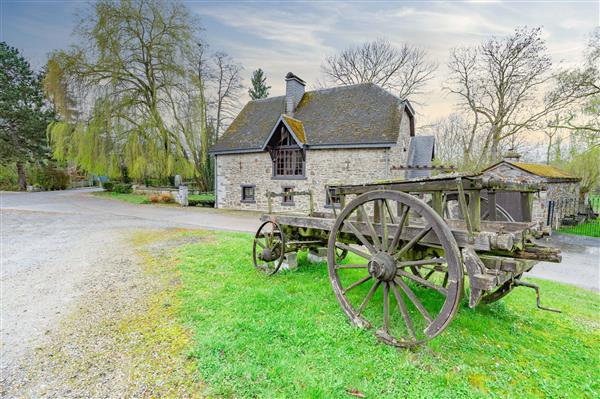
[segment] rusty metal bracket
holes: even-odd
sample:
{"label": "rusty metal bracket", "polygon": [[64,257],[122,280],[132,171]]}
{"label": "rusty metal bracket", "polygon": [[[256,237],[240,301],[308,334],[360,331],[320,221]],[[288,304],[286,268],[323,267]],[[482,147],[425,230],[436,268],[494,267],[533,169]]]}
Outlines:
{"label": "rusty metal bracket", "polygon": [[540,292],[539,288],[540,287],[535,284],[526,282],[516,279],[513,281],[514,286],[521,286],[529,288],[534,289],[536,293],[536,298],[537,308],[544,310],[558,313],[562,313],[560,310],[546,307],[542,306],[540,302]]}

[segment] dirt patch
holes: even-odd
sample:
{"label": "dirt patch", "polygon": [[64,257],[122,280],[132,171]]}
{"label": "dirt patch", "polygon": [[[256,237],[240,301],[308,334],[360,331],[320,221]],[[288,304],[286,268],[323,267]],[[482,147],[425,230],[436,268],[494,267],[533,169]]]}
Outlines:
{"label": "dirt patch", "polygon": [[178,302],[177,292],[180,282],[176,264],[167,254],[168,249],[203,239],[194,234],[171,230],[139,233],[132,237],[134,247],[132,252],[119,258],[118,264],[110,268],[110,273],[94,285],[78,303],[77,309],[63,319],[58,329],[47,332],[47,342],[34,350],[24,358],[18,371],[4,379],[0,393],[4,397],[198,397],[205,391],[196,374],[196,365],[186,354],[191,338],[191,333],[177,322]]}

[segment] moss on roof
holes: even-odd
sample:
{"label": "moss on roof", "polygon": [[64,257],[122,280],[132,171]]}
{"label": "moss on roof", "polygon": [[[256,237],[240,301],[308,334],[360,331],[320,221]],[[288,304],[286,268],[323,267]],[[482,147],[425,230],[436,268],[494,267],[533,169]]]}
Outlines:
{"label": "moss on roof", "polygon": [[536,164],[517,162],[508,162],[511,164],[530,173],[542,177],[551,178],[555,178],[562,179],[560,178],[576,179],[577,177],[569,174],[555,167],[548,165],[540,164]]}
{"label": "moss on roof", "polygon": [[306,138],[303,125],[302,122],[287,115],[282,115],[282,117],[298,139],[302,144],[306,144]]}

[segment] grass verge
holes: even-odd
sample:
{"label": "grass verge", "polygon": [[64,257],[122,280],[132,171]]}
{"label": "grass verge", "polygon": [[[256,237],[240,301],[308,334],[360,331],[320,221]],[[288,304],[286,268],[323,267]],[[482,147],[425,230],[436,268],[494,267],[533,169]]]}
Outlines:
{"label": "grass verge", "polygon": [[128,194],[112,192],[102,191],[97,192],[93,192],[92,195],[100,197],[114,199],[134,204],[149,204],[150,202],[147,195],[143,195],[137,194]]}
{"label": "grass verge", "polygon": [[[126,194],[113,192],[101,191],[99,192],[93,192],[92,194],[99,197],[114,199],[134,204],[150,204],[149,196],[141,194],[132,194],[134,193]],[[200,195],[189,195],[188,198],[191,201],[214,201],[215,197],[211,194],[202,194]],[[163,205],[173,205],[180,206],[174,203],[166,204],[160,204]]]}
{"label": "grass verge", "polygon": [[189,355],[194,358],[201,378],[208,385],[208,395],[217,397],[346,398],[362,394],[369,398],[436,398],[531,397],[592,398],[598,396],[600,376],[600,319],[600,295],[554,282],[536,281],[542,288],[542,300],[545,305],[561,309],[563,313],[557,314],[536,310],[534,293],[525,289],[517,289],[503,300],[493,305],[470,309],[464,303],[448,329],[425,346],[412,350],[400,350],[378,343],[370,331],[351,327],[339,307],[331,290],[324,264],[309,264],[301,253],[299,270],[268,277],[251,268],[251,238],[247,234],[214,232],[202,233],[203,243],[187,245],[176,250],[182,282],[179,314],[183,322],[194,333],[194,343]]}
{"label": "grass verge", "polygon": [[563,233],[583,236],[596,237],[600,237],[600,219],[596,219],[588,222],[579,224],[574,226],[564,226],[559,229],[559,233]]}

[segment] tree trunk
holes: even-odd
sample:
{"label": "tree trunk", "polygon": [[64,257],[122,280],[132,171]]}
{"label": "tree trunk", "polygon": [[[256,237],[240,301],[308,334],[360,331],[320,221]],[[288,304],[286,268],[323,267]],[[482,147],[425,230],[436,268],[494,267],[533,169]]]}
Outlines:
{"label": "tree trunk", "polygon": [[17,160],[16,165],[18,177],[18,183],[19,191],[26,191],[27,187],[26,176],[24,167],[23,162]]}
{"label": "tree trunk", "polygon": [[546,164],[549,165],[550,163],[550,154],[552,147],[552,136],[548,136],[547,154],[546,157]]}

